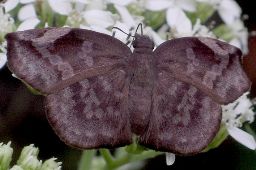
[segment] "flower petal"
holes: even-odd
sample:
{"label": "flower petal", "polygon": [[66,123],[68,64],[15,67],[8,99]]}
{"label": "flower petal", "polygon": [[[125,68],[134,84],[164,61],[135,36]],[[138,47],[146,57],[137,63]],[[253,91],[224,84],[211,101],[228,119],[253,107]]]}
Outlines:
{"label": "flower petal", "polygon": [[101,10],[88,10],[90,11],[85,11],[83,14],[83,16],[88,24],[91,25],[97,26],[101,27],[106,28],[114,24],[114,19],[113,21],[112,14],[110,12]]}
{"label": "flower petal", "polygon": [[133,0],[120,0],[122,1],[118,0],[107,0],[107,2],[119,5],[124,6],[128,5],[133,2],[135,1]]}
{"label": "flower petal", "polygon": [[175,154],[171,153],[166,153],[166,164],[169,166],[174,164],[175,160]]}
{"label": "flower petal", "polygon": [[20,3],[25,4],[31,3],[37,1],[35,0],[20,0]]}
{"label": "flower petal", "polygon": [[0,53],[0,69],[5,65],[7,61],[7,57],[5,53]]}
{"label": "flower petal", "polygon": [[119,14],[121,15],[122,21],[123,22],[128,26],[131,27],[136,25],[135,21],[132,16],[129,12],[126,7],[117,5],[114,5]]}
{"label": "flower petal", "polygon": [[111,31],[108,30],[104,28],[96,26],[89,26],[91,27],[84,25],[80,25],[80,28],[89,30],[93,30],[93,31],[106,34],[111,36],[112,35]]}
{"label": "flower petal", "polygon": [[159,34],[158,34],[150,27],[146,27],[144,30],[146,33],[147,34],[151,36],[156,46],[158,46],[166,40],[164,40],[159,36]]}
{"label": "flower petal", "polygon": [[249,148],[250,149],[255,150],[256,148],[256,144],[255,140],[252,135],[251,135],[244,131],[236,127],[234,127],[228,126],[227,129],[230,135],[236,140],[240,143]]}
{"label": "flower petal", "polygon": [[76,2],[84,4],[88,4],[89,2],[89,0],[73,0]]}
{"label": "flower petal", "polygon": [[18,16],[19,20],[23,21],[29,18],[36,18],[36,14],[35,10],[34,5],[30,4],[28,5],[26,5],[22,7],[19,11]]}
{"label": "flower petal", "polygon": [[181,8],[186,11],[193,12],[197,11],[196,10],[196,2],[193,0],[176,0],[176,4]]}
{"label": "flower petal", "polygon": [[[127,33],[128,35],[129,33],[133,34],[134,33],[130,31],[130,28],[132,27],[130,27],[124,23],[122,23],[118,21],[117,21],[115,25],[113,26],[118,28],[121,30],[114,29],[112,29],[112,32],[115,32],[115,38],[116,38],[125,43],[126,43],[130,40],[126,38],[128,38],[128,37]],[[122,30],[123,32],[119,31]],[[124,31],[125,33],[123,33]],[[126,32],[127,34],[125,34]]]}
{"label": "flower petal", "polygon": [[68,15],[72,10],[72,6],[70,2],[66,0],[48,0],[49,4],[53,11],[54,11],[62,15]]}
{"label": "flower petal", "polygon": [[17,29],[17,31],[22,31],[35,28],[40,22],[41,21],[37,18],[32,18],[28,19],[21,23]]}
{"label": "flower petal", "polygon": [[235,20],[240,18],[241,14],[241,9],[239,5],[233,0],[222,0],[220,3],[220,5],[218,9],[219,14],[222,19],[226,24],[231,25]]}
{"label": "flower petal", "polygon": [[170,6],[174,4],[174,1],[172,0],[147,0],[145,6],[146,9],[154,11],[157,11],[166,9]]}
{"label": "flower petal", "polygon": [[6,12],[8,12],[15,8],[18,4],[19,2],[19,0],[7,0],[3,5],[5,9]]}
{"label": "flower petal", "polygon": [[167,22],[171,29],[175,29],[178,33],[182,34],[183,33],[187,34],[192,32],[192,24],[190,20],[186,15],[184,12],[184,11],[177,7],[172,7],[167,10]]}
{"label": "flower petal", "polygon": [[97,10],[95,9],[100,10],[105,10],[106,8],[106,2],[105,4],[104,0],[91,0],[90,3],[87,4],[86,9],[87,10]]}

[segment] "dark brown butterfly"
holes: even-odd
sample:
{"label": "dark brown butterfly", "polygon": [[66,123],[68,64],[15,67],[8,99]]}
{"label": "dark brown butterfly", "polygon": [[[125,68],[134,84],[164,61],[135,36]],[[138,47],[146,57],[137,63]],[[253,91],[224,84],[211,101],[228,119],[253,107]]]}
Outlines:
{"label": "dark brown butterfly", "polygon": [[148,36],[136,35],[133,43],[134,51],[132,52],[125,44],[111,36],[87,30],[74,28],[49,28],[45,29],[36,29],[20,32],[11,33],[6,36],[8,44],[8,66],[15,73],[17,77],[23,80],[46,96],[47,117],[52,127],[60,138],[69,145],[84,149],[105,147],[109,148],[127,145],[131,143],[133,133],[138,136],[140,144],[156,150],[176,153],[184,155],[198,153],[208,145],[216,134],[219,128],[221,119],[221,104],[226,104],[233,101],[249,89],[250,83],[240,64],[241,56],[241,51],[235,47],[215,39],[200,37],[189,37],[170,40],[162,44],[153,51],[154,45]]}

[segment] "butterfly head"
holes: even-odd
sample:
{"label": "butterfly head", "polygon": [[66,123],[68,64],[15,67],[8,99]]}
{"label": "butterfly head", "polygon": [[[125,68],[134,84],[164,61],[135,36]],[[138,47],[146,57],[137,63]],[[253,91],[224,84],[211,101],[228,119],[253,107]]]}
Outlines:
{"label": "butterfly head", "polygon": [[134,48],[147,48],[154,49],[154,43],[148,36],[136,34],[135,37],[135,39],[132,44]]}

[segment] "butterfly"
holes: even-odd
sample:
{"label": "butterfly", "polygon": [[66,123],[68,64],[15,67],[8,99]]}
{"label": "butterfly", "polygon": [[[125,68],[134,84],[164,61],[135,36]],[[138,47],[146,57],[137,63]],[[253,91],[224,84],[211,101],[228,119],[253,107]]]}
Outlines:
{"label": "butterfly", "polygon": [[163,43],[154,50],[154,43],[148,36],[136,34],[133,43],[134,51],[117,39],[111,36],[89,30],[74,28],[46,28],[44,29],[35,29],[10,33],[6,36],[7,44],[8,67],[17,77],[45,95],[47,115],[48,121],[60,139],[67,144],[81,149],[104,148],[112,148],[131,144],[133,135],[138,137],[138,143],[154,150],[169,152],[184,155],[199,153],[211,142],[219,129],[221,121],[221,105],[231,103],[244,93],[250,86],[250,82],[241,66],[241,51],[235,47],[219,40],[203,37],[186,37],[169,40]]}

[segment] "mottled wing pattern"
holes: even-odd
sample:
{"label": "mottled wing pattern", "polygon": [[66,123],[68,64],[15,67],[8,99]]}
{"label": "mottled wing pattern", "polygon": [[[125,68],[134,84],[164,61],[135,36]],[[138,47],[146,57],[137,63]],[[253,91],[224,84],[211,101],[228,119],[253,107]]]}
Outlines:
{"label": "mottled wing pattern", "polygon": [[114,147],[131,143],[131,134],[127,109],[128,93],[127,64],[127,59],[131,54],[130,49],[120,41],[110,36],[92,31],[73,28],[49,28],[45,29],[37,29],[20,32],[11,33],[7,35],[8,49],[8,65],[15,75],[33,87],[46,95],[46,106],[48,110],[47,115],[49,122],[60,138],[68,144],[80,148]]}
{"label": "mottled wing pattern", "polygon": [[165,70],[171,74],[177,79],[193,85],[205,93],[218,103],[225,104],[232,102],[245,92],[249,88],[250,84],[249,80],[243,70],[240,63],[241,59],[241,52],[239,49],[224,42],[214,39],[202,37],[188,37],[171,40],[166,42],[161,45],[153,52],[157,59],[157,67],[161,70]]}
{"label": "mottled wing pattern", "polygon": [[15,73],[17,77],[23,80],[34,88],[45,94],[49,94],[66,87],[76,82],[88,77],[99,75],[126,63],[126,59],[131,53],[128,47],[124,45],[121,41],[107,35],[87,30],[72,28],[48,28],[44,29],[36,29],[19,32],[9,33],[6,37],[8,45],[8,67]]}
{"label": "mottled wing pattern", "polygon": [[178,80],[173,77],[167,71],[160,71],[154,87],[153,91],[150,121],[145,134],[140,137],[140,143],[147,146],[152,149],[186,155],[194,154],[199,152],[207,146],[216,134],[219,128],[221,117],[221,106],[215,102],[200,90],[189,84]]}
{"label": "mottled wing pattern", "polygon": [[127,105],[128,89],[128,81],[126,73],[123,69],[118,69],[109,73],[102,75],[88,78],[73,84],[56,93],[51,94],[46,97],[46,106],[48,110],[47,115],[49,121],[55,131],[64,142],[72,146],[80,148],[93,148],[108,147],[108,148],[126,145],[131,143],[132,136],[129,123],[129,118]]}

